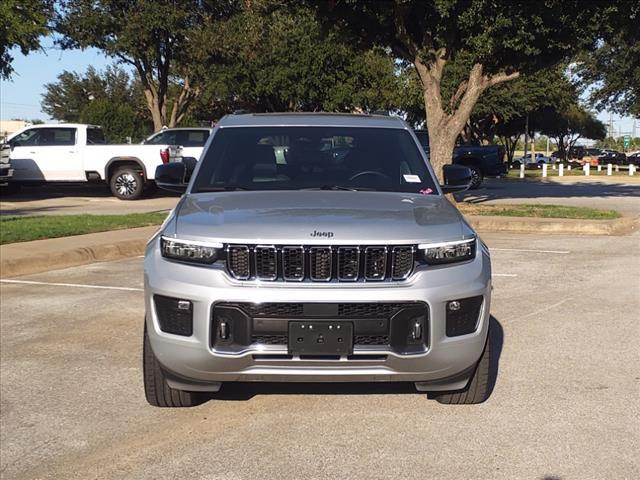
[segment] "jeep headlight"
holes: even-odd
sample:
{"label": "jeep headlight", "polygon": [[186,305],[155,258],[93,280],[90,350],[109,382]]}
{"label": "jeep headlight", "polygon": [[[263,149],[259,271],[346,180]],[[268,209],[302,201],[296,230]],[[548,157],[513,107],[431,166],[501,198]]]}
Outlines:
{"label": "jeep headlight", "polygon": [[476,238],[469,239],[429,244],[420,244],[419,249],[422,253],[423,260],[429,264],[441,264],[465,261],[474,259],[476,250]]}
{"label": "jeep headlight", "polygon": [[219,252],[222,248],[222,244],[203,243],[195,241],[181,240],[169,237],[161,236],[160,241],[160,250],[163,257],[175,260],[194,263],[207,264],[213,264],[218,258]]}

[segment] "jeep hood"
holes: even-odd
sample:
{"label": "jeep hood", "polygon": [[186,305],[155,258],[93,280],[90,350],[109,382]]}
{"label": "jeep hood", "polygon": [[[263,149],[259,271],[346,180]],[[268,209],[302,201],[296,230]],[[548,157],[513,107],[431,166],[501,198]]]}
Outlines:
{"label": "jeep hood", "polygon": [[185,239],[256,244],[400,244],[434,242],[458,239],[472,232],[458,211],[444,197],[392,192],[338,191],[239,191],[192,194],[185,196],[176,208],[175,218],[166,225],[165,234],[174,234]]}

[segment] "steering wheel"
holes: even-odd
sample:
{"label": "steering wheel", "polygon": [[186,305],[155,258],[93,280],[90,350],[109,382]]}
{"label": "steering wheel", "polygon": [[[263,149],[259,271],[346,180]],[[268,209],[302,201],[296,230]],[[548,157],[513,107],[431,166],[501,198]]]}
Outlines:
{"label": "steering wheel", "polygon": [[350,177],[349,180],[352,181],[362,176],[367,175],[372,175],[380,177],[385,179],[389,179],[391,178],[387,175],[383,173],[376,171],[364,171],[356,174]]}

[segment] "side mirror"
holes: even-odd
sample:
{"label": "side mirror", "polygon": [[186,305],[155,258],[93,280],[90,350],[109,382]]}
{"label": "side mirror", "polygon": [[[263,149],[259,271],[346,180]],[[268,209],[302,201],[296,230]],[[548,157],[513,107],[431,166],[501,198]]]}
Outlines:
{"label": "side mirror", "polygon": [[469,168],[459,165],[450,164],[444,166],[443,169],[445,184],[440,186],[444,194],[464,191],[470,188],[472,180],[472,173]]}
{"label": "side mirror", "polygon": [[155,177],[155,181],[158,187],[169,191],[181,193],[185,192],[188,183],[186,181],[186,166],[181,162],[175,162],[161,165],[156,168]]}

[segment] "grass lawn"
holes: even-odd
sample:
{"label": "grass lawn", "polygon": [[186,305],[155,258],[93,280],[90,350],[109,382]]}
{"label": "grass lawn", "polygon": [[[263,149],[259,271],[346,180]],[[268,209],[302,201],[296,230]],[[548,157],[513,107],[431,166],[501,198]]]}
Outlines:
{"label": "grass lawn", "polygon": [[122,215],[91,215],[87,214],[75,215],[43,216],[0,216],[0,244],[4,244],[59,237],[130,228],[157,225],[161,224],[167,216],[167,212],[154,212],[150,213],[137,213]]}
{"label": "grass lawn", "polygon": [[524,217],[549,218],[578,219],[601,220],[607,220],[619,218],[622,216],[619,212],[611,210],[603,210],[584,207],[578,207],[555,205],[533,204],[509,205],[490,205],[462,202],[455,205],[459,210],[466,215]]}

